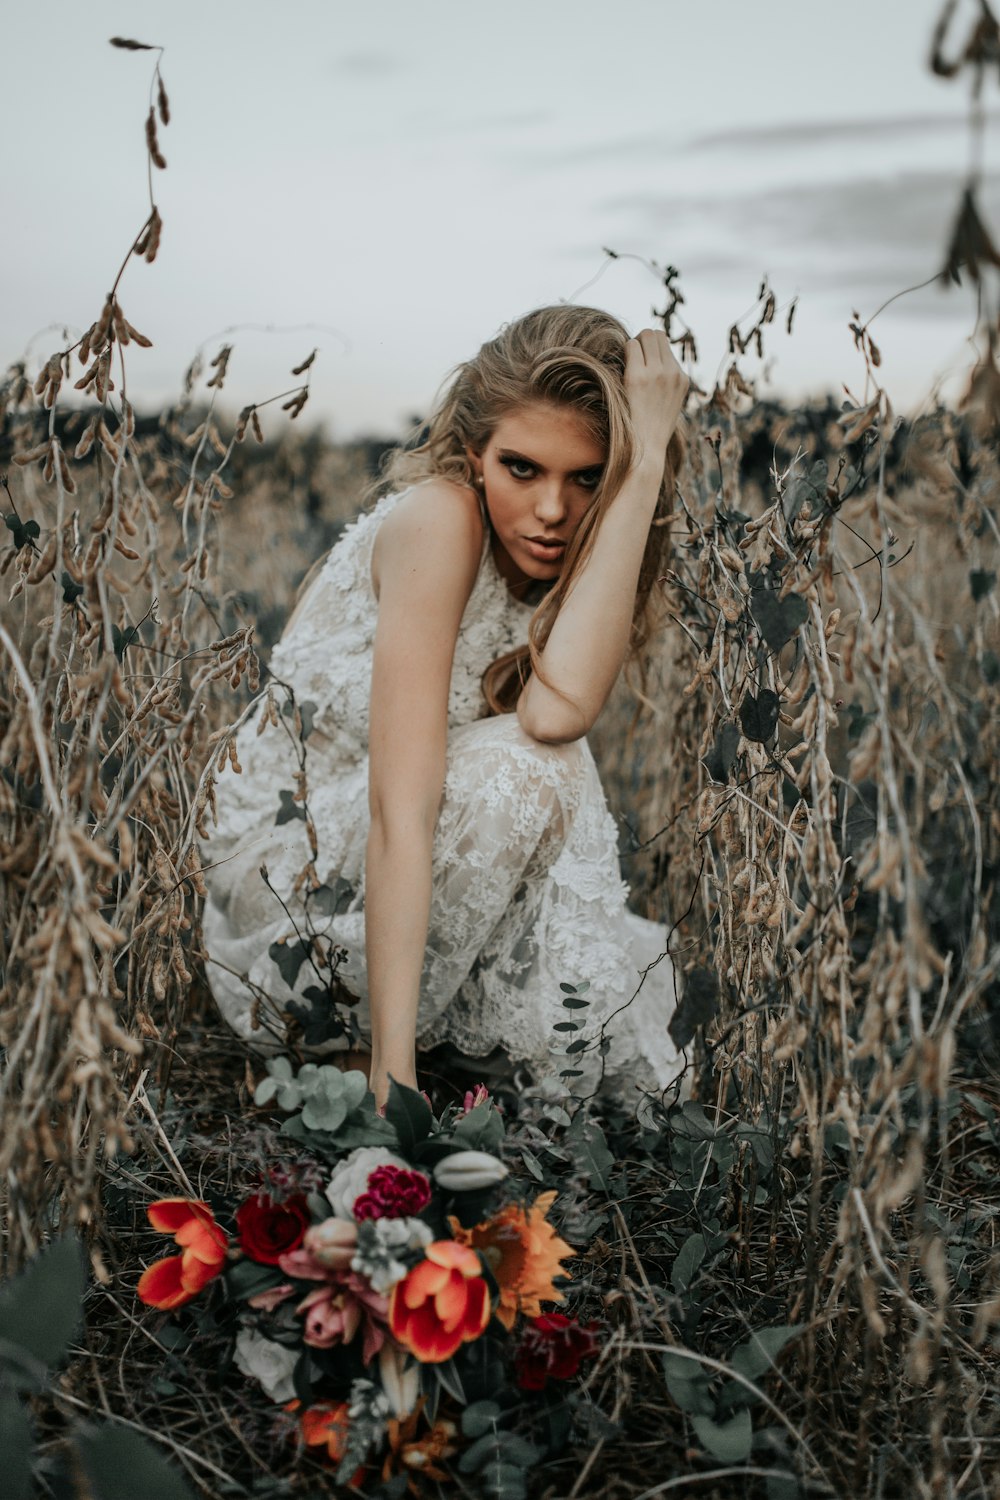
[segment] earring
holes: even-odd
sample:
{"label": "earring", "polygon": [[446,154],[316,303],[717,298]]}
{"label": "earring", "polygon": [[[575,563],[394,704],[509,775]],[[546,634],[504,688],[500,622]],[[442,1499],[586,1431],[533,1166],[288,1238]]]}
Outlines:
{"label": "earring", "polygon": [[477,474],[475,480],[476,485],[481,488],[484,487],[484,478],[482,474]]}

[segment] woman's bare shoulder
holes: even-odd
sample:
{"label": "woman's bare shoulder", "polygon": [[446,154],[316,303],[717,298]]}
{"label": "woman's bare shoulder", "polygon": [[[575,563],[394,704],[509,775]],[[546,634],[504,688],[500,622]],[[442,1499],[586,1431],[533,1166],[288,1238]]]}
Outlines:
{"label": "woman's bare shoulder", "polygon": [[483,540],[483,518],[477,497],[470,488],[437,475],[421,482],[405,493],[379,526],[372,555],[372,577],[377,595],[384,572],[400,566],[431,565],[435,572],[443,571],[470,588],[480,562]]}

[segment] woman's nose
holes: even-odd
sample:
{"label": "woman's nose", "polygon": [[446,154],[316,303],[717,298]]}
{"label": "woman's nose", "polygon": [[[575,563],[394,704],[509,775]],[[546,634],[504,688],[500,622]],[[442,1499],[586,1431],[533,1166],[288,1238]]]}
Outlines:
{"label": "woman's nose", "polygon": [[535,503],[535,512],[538,519],[550,525],[557,525],[567,514],[562,481],[553,477],[539,486],[536,492]]}

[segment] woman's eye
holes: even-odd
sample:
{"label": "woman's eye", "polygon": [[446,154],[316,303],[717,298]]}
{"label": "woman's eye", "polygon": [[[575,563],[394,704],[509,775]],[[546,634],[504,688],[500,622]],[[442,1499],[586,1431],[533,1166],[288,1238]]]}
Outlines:
{"label": "woman's eye", "polygon": [[577,482],[584,488],[590,490],[595,490],[600,483],[602,475],[602,470],[590,470],[580,473],[577,477]]}
{"label": "woman's eye", "polygon": [[528,480],[534,476],[534,466],[527,461],[513,457],[504,457],[500,461],[508,470],[515,479]]}

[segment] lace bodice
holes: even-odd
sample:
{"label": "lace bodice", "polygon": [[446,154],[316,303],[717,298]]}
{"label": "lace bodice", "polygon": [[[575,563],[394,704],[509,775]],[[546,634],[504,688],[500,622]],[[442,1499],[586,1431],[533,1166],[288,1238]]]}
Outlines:
{"label": "lace bodice", "polygon": [[[313,701],[317,706],[313,727],[330,739],[338,741],[345,758],[355,759],[367,754],[371,663],[378,606],[371,579],[372,552],[378,527],[406,491],[387,495],[345,531],[309,589],[298,618],[274,648],[269,666],[273,675],[293,685],[299,701]],[[492,661],[526,641],[532,607],[514,599],[494,564],[487,530],[479,571],[465,610],[456,643],[450,687],[448,719],[450,729],[485,716],[487,710],[481,687],[481,676]]]}

